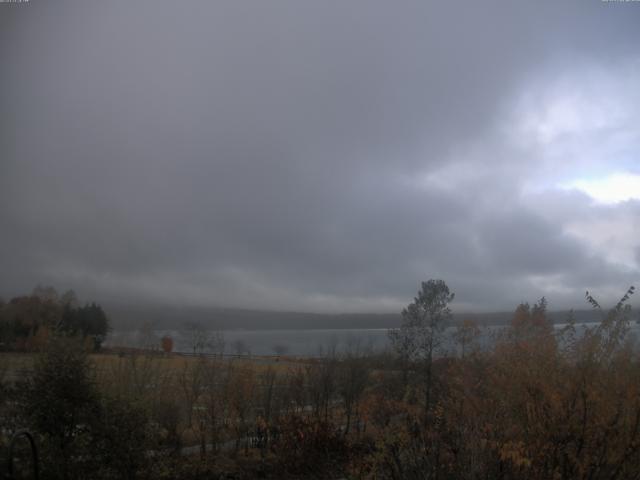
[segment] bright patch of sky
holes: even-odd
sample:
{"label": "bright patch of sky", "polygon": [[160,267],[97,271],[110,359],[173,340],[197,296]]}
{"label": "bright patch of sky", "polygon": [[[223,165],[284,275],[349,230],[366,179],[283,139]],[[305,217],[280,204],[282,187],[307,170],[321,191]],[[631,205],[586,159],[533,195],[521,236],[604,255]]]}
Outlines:
{"label": "bright patch of sky", "polygon": [[598,202],[606,204],[613,204],[635,199],[640,201],[640,175],[626,172],[624,173],[614,173],[601,178],[579,179],[561,185],[562,188],[569,189],[576,189],[585,193]]}
{"label": "bright patch of sky", "polygon": [[516,148],[531,158],[529,176],[525,186],[533,190],[563,188],[576,188],[600,202],[611,203],[638,198],[640,171],[640,131],[637,127],[640,123],[640,98],[636,87],[640,82],[640,65],[636,59],[623,65],[591,67],[575,70],[568,74],[558,76],[552,81],[534,82],[519,99],[515,112],[515,120],[506,127]]}

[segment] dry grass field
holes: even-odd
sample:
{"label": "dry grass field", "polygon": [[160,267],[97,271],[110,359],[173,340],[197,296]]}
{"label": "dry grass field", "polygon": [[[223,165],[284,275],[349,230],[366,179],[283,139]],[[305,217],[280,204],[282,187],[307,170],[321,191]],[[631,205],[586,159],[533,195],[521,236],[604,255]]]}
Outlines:
{"label": "dry grass field", "polygon": [[[219,365],[227,365],[232,364],[236,367],[251,368],[257,375],[267,370],[274,370],[280,373],[292,368],[298,368],[306,364],[308,360],[301,358],[290,357],[256,356],[246,357],[226,356],[221,359],[214,357],[201,357],[174,353],[168,354],[137,352],[117,353],[92,353],[89,357],[95,368],[99,380],[114,374],[122,373],[132,368],[141,368],[164,372],[165,375],[174,376],[204,359],[209,362],[214,362]],[[32,369],[39,353],[25,352],[0,352],[0,381],[5,381],[13,383],[23,378]]]}

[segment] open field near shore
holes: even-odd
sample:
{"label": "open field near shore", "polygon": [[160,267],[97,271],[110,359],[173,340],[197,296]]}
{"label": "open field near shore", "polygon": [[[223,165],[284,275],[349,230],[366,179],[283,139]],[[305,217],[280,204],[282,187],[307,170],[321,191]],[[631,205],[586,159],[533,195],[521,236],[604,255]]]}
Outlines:
{"label": "open field near shore", "polygon": [[[203,360],[214,362],[218,365],[227,365],[231,364],[235,367],[250,367],[257,375],[268,369],[280,372],[292,368],[300,367],[313,360],[300,357],[281,356],[240,356],[228,355],[223,357],[186,355],[177,353],[165,354],[154,352],[141,352],[117,353],[94,353],[89,355],[90,360],[95,368],[98,379],[120,370],[144,364],[144,368],[164,371],[166,373],[178,373]],[[28,352],[0,352],[0,381],[14,383],[24,378],[33,368],[39,354]]]}

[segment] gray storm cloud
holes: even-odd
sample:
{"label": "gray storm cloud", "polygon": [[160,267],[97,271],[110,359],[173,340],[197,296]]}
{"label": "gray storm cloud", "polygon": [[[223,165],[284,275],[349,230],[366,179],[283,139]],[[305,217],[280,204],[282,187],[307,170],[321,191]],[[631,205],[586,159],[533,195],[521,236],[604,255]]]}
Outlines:
{"label": "gray storm cloud", "polygon": [[[77,290],[81,296],[114,301],[144,301],[322,311],[396,311],[412,297],[421,279],[443,277],[457,293],[460,309],[504,309],[545,294],[555,307],[580,306],[587,287],[611,300],[640,278],[640,199],[603,207],[585,193],[561,187],[569,181],[616,172],[638,174],[640,102],[640,4],[595,1],[567,2],[290,2],[32,1],[21,4],[0,4],[0,226],[0,293],[6,297],[45,282]],[[612,240],[595,241],[607,221]]]}

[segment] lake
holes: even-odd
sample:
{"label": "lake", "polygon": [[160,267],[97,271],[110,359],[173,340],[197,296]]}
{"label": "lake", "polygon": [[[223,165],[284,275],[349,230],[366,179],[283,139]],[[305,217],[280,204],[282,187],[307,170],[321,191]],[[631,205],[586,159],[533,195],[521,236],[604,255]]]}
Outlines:
{"label": "lake", "polygon": [[[256,355],[265,355],[284,354],[304,356],[313,356],[320,355],[334,349],[338,352],[357,347],[361,349],[367,348],[379,351],[389,347],[388,329],[376,328],[374,329],[298,329],[276,330],[226,330],[218,332],[224,342],[224,352],[228,354],[249,353]],[[104,346],[125,346],[130,347],[159,346],[161,337],[168,335],[174,340],[174,352],[193,352],[194,333],[184,330],[156,330],[148,333],[134,332],[112,332]],[[480,327],[482,343],[490,342],[491,336],[504,327],[498,326]],[[595,323],[576,324],[577,333],[587,327],[594,327]],[[640,328],[634,321],[631,325],[631,333],[636,336],[640,333]],[[208,331],[206,341],[213,341],[216,334]],[[455,329],[449,328],[447,334],[451,335]],[[555,328],[562,328],[565,324],[556,324]]]}

